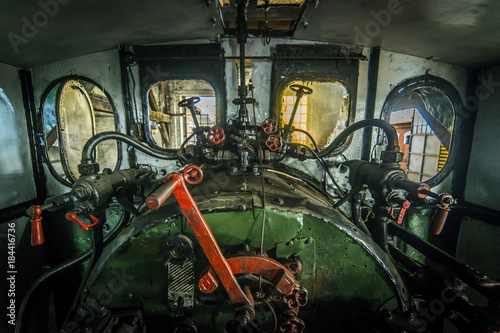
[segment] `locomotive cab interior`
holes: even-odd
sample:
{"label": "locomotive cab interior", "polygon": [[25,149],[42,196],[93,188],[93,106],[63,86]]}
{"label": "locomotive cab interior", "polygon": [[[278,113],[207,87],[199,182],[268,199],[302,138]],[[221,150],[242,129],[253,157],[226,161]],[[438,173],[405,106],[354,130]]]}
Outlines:
{"label": "locomotive cab interior", "polygon": [[0,15],[2,39],[0,51],[0,277],[1,332],[184,333],[249,332],[500,333],[500,208],[497,109],[500,102],[500,5],[492,0],[376,1],[266,0],[98,1],[43,0],[8,2]]}

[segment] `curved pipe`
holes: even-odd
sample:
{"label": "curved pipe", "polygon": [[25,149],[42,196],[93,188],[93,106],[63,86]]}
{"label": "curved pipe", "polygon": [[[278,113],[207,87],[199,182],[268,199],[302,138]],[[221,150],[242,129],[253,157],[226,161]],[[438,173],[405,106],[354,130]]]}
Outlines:
{"label": "curved pipe", "polygon": [[323,150],[319,152],[319,156],[323,157],[332,153],[336,149],[354,132],[360,129],[368,127],[378,127],[382,129],[386,135],[388,139],[388,143],[386,149],[391,151],[395,150],[399,151],[398,141],[398,137],[396,129],[388,122],[384,120],[378,119],[367,119],[355,123],[350,126],[340,133],[328,147]]}
{"label": "curved pipe", "polygon": [[131,137],[122,133],[116,132],[103,132],[94,136],[88,140],[83,148],[82,153],[82,157],[81,164],[89,164],[93,162],[92,153],[93,151],[99,143],[108,140],[115,140],[123,142],[127,144],[144,153],[156,158],[163,159],[177,159],[177,156],[174,154],[167,154],[151,148],[143,144]]}

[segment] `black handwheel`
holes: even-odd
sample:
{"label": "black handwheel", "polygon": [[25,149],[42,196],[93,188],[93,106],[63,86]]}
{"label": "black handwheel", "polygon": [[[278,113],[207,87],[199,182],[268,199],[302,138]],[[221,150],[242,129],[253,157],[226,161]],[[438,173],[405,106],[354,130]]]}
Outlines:
{"label": "black handwheel", "polygon": [[313,93],[313,89],[309,87],[302,85],[297,84],[293,84],[292,86],[291,84],[289,88],[293,91],[297,93],[301,90],[304,95],[308,95]]}
{"label": "black handwheel", "polygon": [[179,107],[189,107],[199,102],[200,101],[200,97],[190,97],[192,98],[185,99],[180,101],[178,104]]}

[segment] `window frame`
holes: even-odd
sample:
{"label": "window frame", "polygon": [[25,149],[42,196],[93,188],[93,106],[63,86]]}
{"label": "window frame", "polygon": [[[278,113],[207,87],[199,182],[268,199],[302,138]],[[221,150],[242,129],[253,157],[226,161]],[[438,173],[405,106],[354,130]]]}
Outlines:
{"label": "window frame", "polygon": [[[399,100],[408,93],[416,89],[425,88],[431,88],[436,90],[445,95],[450,101],[454,109],[453,126],[451,144],[448,159],[442,168],[433,177],[421,182],[426,184],[432,188],[444,181],[455,167],[455,159],[459,152],[458,151],[461,145],[459,133],[460,133],[459,110],[464,108],[461,96],[453,84],[443,78],[427,74],[424,75],[408,78],[396,85],[387,96],[384,102],[380,115],[380,119],[389,121],[392,110]],[[379,133],[377,142],[380,142],[380,131]]]}
{"label": "window frame", "polygon": [[[151,123],[149,118],[148,93],[151,87],[158,82],[172,80],[203,80],[212,86],[216,100],[216,126],[225,124],[226,97],[225,64],[222,47],[218,42],[210,44],[191,44],[144,46],[133,46],[134,58],[137,63],[139,74],[138,88],[140,95],[140,104],[144,139],[148,145],[159,151],[168,152],[177,152],[179,149],[167,149],[158,145],[153,138],[151,132]],[[122,59],[126,69],[128,82],[134,84],[131,68],[136,64],[127,64],[125,59]],[[140,119],[135,119],[136,122],[141,123]]]}
{"label": "window frame", "polygon": [[[145,96],[141,96],[146,99],[143,102],[143,106],[145,113],[143,116],[146,122],[146,129],[145,134],[146,142],[148,142],[148,136],[150,136],[153,144],[149,144],[156,149],[171,152],[177,152],[179,149],[172,149],[164,148],[158,145],[151,132],[151,121],[149,115],[149,92],[152,87],[156,84],[161,82],[170,81],[191,81],[189,80],[198,81],[203,81],[209,84],[214,92],[215,104],[215,116],[216,120],[215,124],[216,126],[220,124],[219,118],[220,112],[219,113],[218,94],[214,86],[211,82],[204,78],[188,78],[184,77],[182,78],[170,77],[167,79],[163,79],[154,83],[150,85],[145,94]],[[187,116],[184,123],[187,130]],[[188,110],[186,106],[186,116],[189,112],[189,108]],[[184,140],[189,136],[185,135],[187,137],[182,140]],[[204,97],[203,95],[198,97]]]}
{"label": "window frame", "polygon": [[[349,96],[349,103],[346,128],[354,123],[355,119],[355,105],[353,105],[353,100],[351,92],[348,83],[344,80],[338,78],[317,76],[318,75],[301,75],[297,75],[289,76],[284,79],[280,84],[276,93],[276,98],[277,100],[275,104],[274,111],[272,114],[272,118],[277,120],[280,123],[282,115],[282,101],[281,101],[284,91],[294,82],[300,81],[311,82],[315,81],[318,82],[338,82],[342,84],[346,90]],[[338,148],[339,153],[344,152],[349,146],[352,141],[353,136],[349,136],[347,140]],[[313,90],[313,92],[311,96],[315,95]]]}
{"label": "window frame", "polygon": [[[272,70],[271,85],[270,116],[274,119],[280,119],[281,107],[281,96],[284,89],[293,81],[337,81],[342,83],[346,88],[349,95],[348,126],[355,122],[357,99],[359,72],[359,61],[366,58],[362,55],[363,47],[334,44],[313,44],[309,45],[279,44],[276,46]],[[340,153],[344,152],[352,142],[353,136],[351,136],[336,150]]]}
{"label": "window frame", "polygon": [[[47,140],[47,134],[45,128],[45,121],[44,112],[45,104],[49,95],[55,87],[60,84],[64,84],[69,81],[73,80],[77,81],[82,80],[89,82],[99,88],[105,95],[109,101],[113,111],[115,126],[115,131],[118,131],[119,117],[116,106],[113,101],[109,93],[100,84],[88,77],[79,75],[66,75],[51,82],[46,88],[40,98],[40,104],[37,113],[37,118],[41,120],[36,135],[40,137],[40,143],[42,150],[42,158],[52,176],[60,183],[68,187],[72,187],[73,182],[71,180],[67,180],[60,176],[54,167],[48,153],[46,142]],[[117,161],[114,168],[114,172],[120,168],[122,160],[122,153],[121,144],[118,140],[117,145]],[[59,133],[60,130],[60,117],[56,116],[56,120]],[[56,101],[58,98],[59,94],[56,94]]]}

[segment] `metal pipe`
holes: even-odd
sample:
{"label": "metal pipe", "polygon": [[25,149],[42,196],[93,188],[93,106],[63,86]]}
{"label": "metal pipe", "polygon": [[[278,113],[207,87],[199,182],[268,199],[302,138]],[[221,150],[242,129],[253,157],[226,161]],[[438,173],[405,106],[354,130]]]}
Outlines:
{"label": "metal pipe", "polygon": [[360,129],[368,127],[378,127],[382,129],[385,133],[387,137],[388,141],[387,148],[385,149],[394,150],[397,146],[397,150],[399,151],[397,131],[395,129],[390,123],[384,120],[378,119],[366,119],[355,123],[348,127],[338,135],[330,145],[318,154],[322,157],[328,155],[334,152],[334,150],[340,146],[351,134]]}
{"label": "metal pipe", "polygon": [[177,158],[176,154],[169,154],[155,150],[149,147],[144,145],[133,138],[129,136],[122,133],[116,132],[103,132],[94,136],[88,140],[83,148],[82,153],[82,157],[81,164],[90,164],[93,160],[92,156],[92,152],[97,145],[102,142],[108,140],[116,140],[121,141],[131,146],[144,153],[156,158],[163,159],[175,159]]}
{"label": "metal pipe", "polygon": [[500,292],[494,289],[482,286],[477,282],[487,280],[487,277],[469,266],[461,263],[452,256],[435,246],[423,240],[417,236],[392,223],[388,224],[388,228],[389,233],[397,237],[417,250],[433,261],[445,265],[457,274],[457,276],[471,287],[487,298],[499,304],[500,304]]}
{"label": "metal pipe", "polygon": [[[246,59],[261,61],[286,60],[309,61],[328,61],[351,60],[359,60],[366,61],[368,57],[364,56],[342,56],[320,57],[299,57],[283,56],[272,55],[268,56],[245,56]],[[190,60],[194,59],[203,60],[223,60],[228,61],[239,60],[241,56],[225,56],[221,55],[221,56],[181,56],[147,57],[141,57],[141,59],[148,60]]]}

